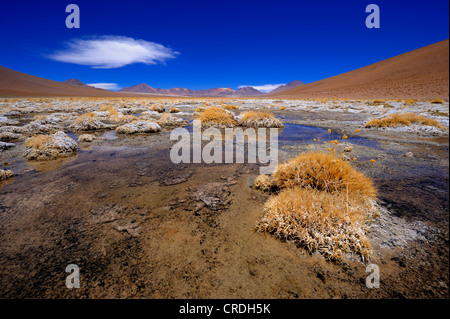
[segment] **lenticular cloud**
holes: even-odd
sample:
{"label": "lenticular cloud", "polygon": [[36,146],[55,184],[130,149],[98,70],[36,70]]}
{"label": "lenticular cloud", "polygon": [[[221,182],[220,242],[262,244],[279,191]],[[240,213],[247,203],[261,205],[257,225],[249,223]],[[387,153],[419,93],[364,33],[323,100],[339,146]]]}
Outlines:
{"label": "lenticular cloud", "polygon": [[96,68],[108,69],[111,68],[119,68],[127,65],[136,63],[151,64],[164,63],[166,60],[174,58],[178,53],[160,44],[143,40],[137,40],[129,37],[113,36],[103,36],[99,37],[86,39],[74,39],[66,43],[66,48],[51,55],[48,57],[57,61],[82,65],[87,65]]}

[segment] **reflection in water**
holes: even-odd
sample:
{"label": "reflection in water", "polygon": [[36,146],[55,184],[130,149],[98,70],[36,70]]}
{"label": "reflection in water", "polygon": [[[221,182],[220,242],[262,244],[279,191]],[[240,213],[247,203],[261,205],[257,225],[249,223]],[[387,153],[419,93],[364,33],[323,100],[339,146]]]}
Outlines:
{"label": "reflection in water", "polygon": [[63,166],[76,160],[78,156],[78,153],[77,155],[69,157],[54,159],[56,160],[42,161],[27,161],[26,163],[34,169],[41,172],[46,172],[53,171],[62,167]]}
{"label": "reflection in water", "polygon": [[110,130],[112,131],[107,131],[103,134],[98,137],[101,138],[102,138],[109,141],[116,140],[117,138],[116,131],[114,130]]}
{"label": "reflection in water", "polygon": [[[341,140],[343,134],[329,133],[327,129],[310,126],[306,126],[297,124],[284,124],[285,126],[278,136],[279,141],[284,142],[302,142],[303,144],[312,143],[316,139],[320,139],[321,142],[335,140]],[[346,141],[350,143],[369,147],[373,148],[377,148],[378,144],[377,142],[360,137],[354,136],[348,136]]]}
{"label": "reflection in water", "polygon": [[14,181],[14,177],[12,177],[6,180],[0,181],[0,190],[5,186],[9,184],[12,184]]}

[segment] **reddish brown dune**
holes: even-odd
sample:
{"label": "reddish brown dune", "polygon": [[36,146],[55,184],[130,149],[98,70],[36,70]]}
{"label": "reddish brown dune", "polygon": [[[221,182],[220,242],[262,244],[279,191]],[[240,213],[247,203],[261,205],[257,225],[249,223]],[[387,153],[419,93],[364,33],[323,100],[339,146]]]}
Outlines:
{"label": "reddish brown dune", "polygon": [[421,99],[436,98],[449,98],[449,39],[443,41],[370,65],[362,68],[312,83],[277,93],[267,95],[271,97],[298,98],[366,98],[370,99],[379,98],[417,98]]}
{"label": "reddish brown dune", "polygon": [[50,80],[30,75],[16,71],[0,66],[0,96],[94,96],[120,96],[118,93],[94,88],[77,86]]}

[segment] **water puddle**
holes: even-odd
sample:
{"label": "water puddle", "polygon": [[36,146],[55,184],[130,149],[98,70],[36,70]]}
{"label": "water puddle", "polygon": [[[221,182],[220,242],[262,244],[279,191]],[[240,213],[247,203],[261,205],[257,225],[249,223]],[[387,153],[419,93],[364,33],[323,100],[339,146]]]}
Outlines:
{"label": "water puddle", "polygon": [[115,140],[117,139],[117,135],[115,130],[110,130],[112,131],[107,131],[98,137],[109,141]]}
{"label": "water puddle", "polygon": [[[304,144],[309,144],[314,142],[314,139],[318,139],[322,142],[334,140],[338,140],[341,141],[343,134],[329,133],[327,129],[317,127],[300,125],[298,124],[284,124],[285,126],[278,136],[279,142],[300,142]],[[369,147],[374,148],[379,147],[377,142],[360,137],[356,136],[349,136],[345,141],[350,143]]]}

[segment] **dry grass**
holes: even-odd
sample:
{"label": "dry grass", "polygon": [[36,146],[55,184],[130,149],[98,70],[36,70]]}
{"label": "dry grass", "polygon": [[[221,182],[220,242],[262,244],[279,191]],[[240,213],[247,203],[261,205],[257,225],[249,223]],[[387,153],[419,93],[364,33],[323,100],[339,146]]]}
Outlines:
{"label": "dry grass", "polygon": [[369,239],[365,235],[369,222],[377,213],[374,203],[377,191],[370,179],[360,172],[356,171],[350,164],[333,154],[322,152],[302,153],[287,163],[279,165],[272,178],[263,174],[255,180],[254,186],[265,191],[280,190],[279,194],[272,196],[267,202],[262,216],[256,227],[256,231],[272,234],[281,239],[294,241],[298,247],[303,247],[312,253],[316,251],[320,253],[328,260],[341,260],[346,253],[355,253],[360,256],[363,261],[369,260],[372,253]]}
{"label": "dry grass", "polygon": [[115,109],[112,105],[107,104],[103,104],[99,109],[100,112],[109,111]]}
{"label": "dry grass", "polygon": [[137,117],[133,115],[125,115],[122,113],[121,113],[114,109],[111,109],[107,112],[109,113],[108,120],[114,123],[120,123],[118,124],[129,123],[138,120],[138,117]]}
{"label": "dry grass", "polygon": [[445,101],[442,99],[433,99],[435,100],[431,100],[430,103],[435,104],[443,104]]}
{"label": "dry grass", "polygon": [[381,119],[375,119],[371,120],[365,124],[365,127],[392,127],[405,126],[409,126],[414,123],[420,124],[422,125],[433,126],[441,129],[445,129],[445,127],[435,120],[427,118],[427,117],[413,113],[396,113]]}
{"label": "dry grass", "polygon": [[40,150],[45,148],[47,143],[51,141],[51,136],[47,135],[38,135],[28,139],[25,143],[25,146],[28,147],[35,149],[39,149]]}
{"label": "dry grass", "polygon": [[412,99],[407,99],[403,100],[404,104],[408,106],[415,105],[417,101],[418,100]]}
{"label": "dry grass", "polygon": [[243,113],[240,122],[241,125],[247,127],[283,127],[282,123],[279,119],[275,118],[273,114],[268,112],[261,112],[250,111]]}
{"label": "dry grass", "polygon": [[88,121],[94,120],[94,121],[98,118],[97,114],[93,112],[89,112],[81,115],[76,119],[74,123],[76,124],[80,124],[87,120],[90,120]]}
{"label": "dry grass", "polygon": [[14,175],[12,171],[8,170],[6,170],[0,169],[0,181],[4,181],[13,177]]}
{"label": "dry grass", "polygon": [[372,253],[370,242],[365,235],[367,225],[373,214],[372,204],[352,201],[348,201],[344,195],[335,195],[313,189],[307,189],[299,187],[285,189],[279,194],[270,198],[265,205],[263,215],[256,227],[256,231],[272,234],[281,239],[294,241],[297,246],[307,249],[311,253],[316,251],[322,254],[327,260],[341,260],[346,253],[356,253],[365,261],[370,259]]}
{"label": "dry grass", "polygon": [[274,183],[274,179],[267,175],[259,175],[255,180],[253,184],[253,186],[257,189],[259,189],[265,192],[270,191],[276,186]]}
{"label": "dry grass", "polygon": [[163,113],[165,111],[163,106],[159,105],[152,105],[150,108],[150,110],[155,111],[159,113]]}
{"label": "dry grass", "polygon": [[234,110],[239,109],[239,107],[235,105],[230,104],[228,105],[224,105],[223,108],[229,110]]}
{"label": "dry grass", "polygon": [[156,122],[156,123],[162,126],[167,127],[186,126],[188,123],[188,121],[172,116],[168,113],[164,113]]}
{"label": "dry grass", "polygon": [[224,127],[233,127],[237,125],[237,123],[233,116],[230,112],[218,107],[211,107],[206,109],[198,116],[201,121],[203,126]]}
{"label": "dry grass", "polygon": [[25,145],[27,149],[24,155],[27,160],[36,160],[40,161],[45,160],[51,160],[56,159],[62,157],[68,157],[77,154],[77,145],[75,141],[68,136],[62,131],[59,131],[51,135],[38,135],[30,138],[26,140]]}
{"label": "dry grass", "polygon": [[169,112],[172,113],[179,113],[180,111],[181,110],[175,107],[172,107]]}
{"label": "dry grass", "polygon": [[104,128],[106,125],[100,121],[96,113],[92,112],[91,112],[80,115],[76,120],[75,120],[73,125],[76,130],[81,130],[79,131],[88,130],[95,130]]}
{"label": "dry grass", "polygon": [[344,161],[332,153],[318,152],[302,153],[287,163],[279,165],[273,175],[274,180],[278,188],[282,189],[287,188],[292,188],[298,186],[327,192],[331,194],[348,193],[349,198],[362,200],[375,199],[377,192],[371,180],[362,173],[354,169],[349,163]]}

